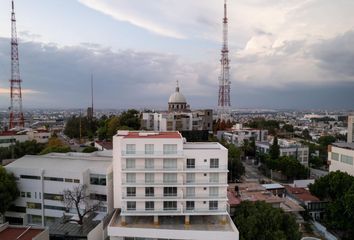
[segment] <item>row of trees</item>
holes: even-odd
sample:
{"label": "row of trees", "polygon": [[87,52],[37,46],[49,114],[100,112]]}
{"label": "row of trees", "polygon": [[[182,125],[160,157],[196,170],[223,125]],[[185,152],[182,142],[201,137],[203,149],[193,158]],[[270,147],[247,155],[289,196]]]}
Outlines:
{"label": "row of trees", "polygon": [[3,217],[5,213],[16,199],[19,195],[19,191],[16,184],[16,180],[13,174],[7,172],[5,168],[1,166],[0,167],[0,217]]}
{"label": "row of trees", "polygon": [[311,193],[321,199],[321,200],[328,201],[324,217],[324,221],[325,225],[331,229],[337,231],[341,235],[341,239],[345,240],[354,239],[354,177],[349,175],[349,174],[338,171],[334,172],[331,172],[327,175],[316,180],[314,184],[310,185],[309,189]]}
{"label": "row of trees", "polygon": [[37,143],[37,142],[33,140],[33,141],[20,142],[16,142],[15,144],[8,147],[1,147],[0,150],[0,160],[15,158],[16,159],[24,156],[25,155],[36,155],[40,153],[44,149],[46,145],[45,144]]}

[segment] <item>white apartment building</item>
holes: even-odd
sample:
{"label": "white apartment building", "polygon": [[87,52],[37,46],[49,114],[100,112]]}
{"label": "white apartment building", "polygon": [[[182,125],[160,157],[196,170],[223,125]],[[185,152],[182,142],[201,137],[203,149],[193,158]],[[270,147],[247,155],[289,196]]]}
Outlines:
{"label": "white apartment building", "polygon": [[11,131],[7,131],[9,132],[0,132],[0,147],[9,147],[13,142],[13,145],[16,141],[20,142],[24,142],[29,140],[29,136],[25,134],[16,134],[18,133]]}
{"label": "white apartment building", "polygon": [[63,197],[62,192],[67,189],[71,189],[79,184],[88,186],[86,187],[92,203],[101,202],[102,204],[98,212],[97,218],[102,218],[108,213],[113,212],[113,198],[112,153],[104,152],[96,152],[91,154],[79,153],[67,153],[63,154],[57,153],[52,153],[41,156],[32,156],[28,155],[21,158],[6,166],[7,170],[15,175],[20,193],[20,195],[8,212],[5,213],[5,219],[11,223],[25,225],[29,224],[34,225],[49,225],[64,214],[75,216],[76,209],[66,209],[62,201]]}
{"label": "white apartment building", "polygon": [[268,130],[245,128],[241,124],[237,124],[229,131],[218,131],[217,136],[219,140],[223,139],[227,142],[233,144],[237,146],[242,146],[245,140],[249,141],[253,140],[257,142],[263,142],[267,141],[268,134]]}
{"label": "white apartment building", "polygon": [[348,116],[348,125],[347,138],[347,142],[350,143],[354,143],[354,116]]}
{"label": "white apartment building", "polygon": [[330,172],[339,170],[340,171],[345,172],[353,176],[354,176],[354,143],[334,143],[328,147],[328,152],[329,170]]}
{"label": "white apartment building", "polygon": [[[309,149],[307,146],[303,146],[302,144],[292,140],[282,139],[278,139],[278,143],[280,147],[280,156],[291,156],[298,160],[302,165],[308,166],[309,162]],[[256,147],[258,152],[263,153],[268,153],[270,148],[273,143],[273,140],[269,142],[256,142]]]}
{"label": "white apartment building", "polygon": [[179,132],[141,132],[119,131],[113,139],[114,202],[114,206],[117,210],[108,227],[108,234],[111,240],[151,239],[181,239],[210,240],[215,239],[232,240],[239,239],[238,231],[228,214],[227,195],[227,149],[218,143],[189,143],[184,140]]}

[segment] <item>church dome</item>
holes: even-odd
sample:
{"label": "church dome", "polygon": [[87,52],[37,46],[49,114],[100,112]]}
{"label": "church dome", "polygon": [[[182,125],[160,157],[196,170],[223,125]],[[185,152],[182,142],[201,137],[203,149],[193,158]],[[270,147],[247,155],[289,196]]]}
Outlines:
{"label": "church dome", "polygon": [[179,86],[177,86],[176,89],[176,91],[172,94],[171,95],[169,98],[168,104],[169,103],[182,103],[186,104],[187,103],[186,99],[183,94],[179,92]]}

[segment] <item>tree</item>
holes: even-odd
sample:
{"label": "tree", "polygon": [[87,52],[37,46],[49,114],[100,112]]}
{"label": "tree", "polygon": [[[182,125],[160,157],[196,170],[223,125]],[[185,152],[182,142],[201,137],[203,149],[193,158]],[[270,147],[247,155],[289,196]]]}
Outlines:
{"label": "tree", "polygon": [[313,194],[323,200],[329,201],[326,207],[324,220],[327,227],[331,228],[329,229],[340,231],[342,236],[341,239],[354,239],[354,228],[353,230],[354,222],[354,177],[349,175],[349,174],[338,171],[334,172],[331,172],[327,175],[316,180],[314,184],[311,184],[309,188],[312,194]]}
{"label": "tree", "polygon": [[82,225],[84,221],[84,217],[88,215],[93,212],[97,211],[101,205],[101,202],[95,202],[91,200],[90,201],[90,197],[87,193],[87,186],[85,185],[79,185],[75,186],[71,189],[67,189],[63,191],[63,202],[64,206],[68,209],[74,208],[75,209],[78,216],[78,219],[71,219],[64,221],[67,222],[76,222],[80,225]]}
{"label": "tree", "polygon": [[230,144],[227,146],[228,150],[228,169],[229,171],[228,176],[228,180],[229,182],[233,182],[237,179],[240,179],[245,173],[245,168],[242,163],[241,160],[241,152],[239,148],[232,144]]}
{"label": "tree", "polygon": [[283,125],[282,129],[287,132],[292,133],[294,132],[294,129],[293,125],[289,124],[284,124],[286,125]]}
{"label": "tree", "polygon": [[16,180],[13,174],[12,173],[8,173],[4,167],[0,166],[0,215],[4,216],[4,214],[11,205],[16,199],[19,195],[19,191],[17,187]]}
{"label": "tree", "polygon": [[72,151],[70,147],[64,144],[60,139],[55,137],[51,137],[48,142],[47,147],[43,149],[40,153],[42,155],[54,152],[61,153],[65,153],[70,152]]}
{"label": "tree", "polygon": [[307,179],[309,175],[309,169],[300,163],[299,161],[292,157],[288,156],[282,156],[277,159],[269,158],[271,157],[265,158],[265,164],[268,168],[273,170],[280,171],[283,175],[287,177],[288,180],[301,179]]}
{"label": "tree", "polygon": [[98,149],[98,148],[91,146],[87,146],[89,147],[85,147],[82,152],[85,153],[91,153],[99,150]]}
{"label": "tree", "polygon": [[312,140],[312,138],[308,129],[304,129],[302,132],[302,137],[306,140]]}
{"label": "tree", "polygon": [[240,240],[299,240],[301,237],[301,233],[299,232],[299,228],[293,216],[289,214],[285,213],[279,208],[274,208],[269,204],[264,202],[258,201],[257,202],[243,201],[240,205],[236,207],[234,221],[240,233]]}
{"label": "tree", "polygon": [[277,136],[274,136],[273,143],[270,147],[269,152],[270,157],[273,159],[278,159],[280,155],[280,146],[278,144],[278,140]]}
{"label": "tree", "polygon": [[34,139],[33,141],[17,142],[13,145],[8,147],[4,147],[0,148],[0,160],[12,158],[12,154],[15,159],[25,156],[23,155],[36,155],[44,149],[45,144],[39,143],[37,143]]}

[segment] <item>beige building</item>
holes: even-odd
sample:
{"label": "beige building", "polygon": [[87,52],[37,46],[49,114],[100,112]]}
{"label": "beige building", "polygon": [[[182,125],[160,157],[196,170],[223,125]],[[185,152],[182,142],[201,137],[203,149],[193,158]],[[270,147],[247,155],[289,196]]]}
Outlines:
{"label": "beige building", "polygon": [[329,168],[330,172],[339,170],[340,171],[345,172],[353,176],[354,176],[354,143],[333,143],[333,144],[329,146],[328,153]]}
{"label": "beige building", "polygon": [[353,143],[354,141],[354,116],[348,116],[348,125],[347,140],[348,143]]}

